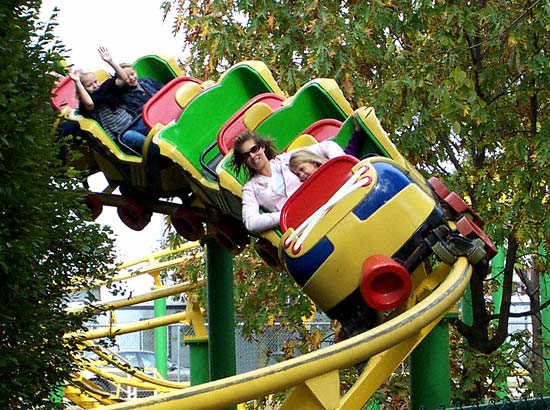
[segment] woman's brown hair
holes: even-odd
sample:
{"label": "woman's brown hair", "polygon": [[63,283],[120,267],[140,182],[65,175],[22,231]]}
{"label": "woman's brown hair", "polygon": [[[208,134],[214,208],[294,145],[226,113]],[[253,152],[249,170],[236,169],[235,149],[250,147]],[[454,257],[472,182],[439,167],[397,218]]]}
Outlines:
{"label": "woman's brown hair", "polygon": [[249,130],[245,130],[236,137],[233,143],[233,157],[231,163],[237,174],[237,175],[244,169],[245,174],[249,177],[254,176],[255,171],[248,166],[243,156],[240,152],[240,149],[244,143],[250,140],[254,140],[254,143],[264,148],[265,155],[269,161],[277,155],[274,142],[270,139],[264,138],[255,132]]}

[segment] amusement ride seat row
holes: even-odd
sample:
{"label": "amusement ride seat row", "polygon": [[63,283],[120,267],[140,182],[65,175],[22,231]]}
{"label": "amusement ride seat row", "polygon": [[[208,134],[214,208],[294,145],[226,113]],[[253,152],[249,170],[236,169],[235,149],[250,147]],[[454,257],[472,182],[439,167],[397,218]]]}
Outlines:
{"label": "amusement ride seat row", "polygon": [[482,230],[482,221],[465,202],[436,179],[426,180],[420,172],[404,158],[381,127],[372,107],[353,109],[334,80],[323,78],[311,80],[289,97],[280,89],[267,66],[259,61],[244,61],[231,67],[216,81],[204,81],[184,76],[157,57],[144,57],[134,64],[138,73],[161,78],[166,86],[145,105],[143,117],[152,128],[146,143],[159,145],[162,163],[153,163],[142,156],[127,154],[91,120],[79,118],[72,108],[61,108],[64,100],[68,106],[74,104],[62,81],[54,99],[54,106],[68,118],[76,119],[91,136],[95,162],[108,179],[110,192],[118,186],[122,196],[101,196],[103,203],[116,205],[124,222],[133,229],[143,229],[153,211],[169,214],[176,230],[188,240],[197,240],[208,234],[232,252],[238,252],[251,241],[241,221],[241,197],[245,176],[236,174],[231,165],[233,140],[244,130],[253,130],[261,136],[272,138],[278,150],[286,150],[329,139],[345,147],[357,120],[365,136],[361,149],[362,161],[348,156],[327,161],[288,201],[281,214],[280,228],[255,235],[256,248],[267,263],[287,270],[311,299],[331,317],[341,322],[347,337],[363,329],[356,319],[373,311],[395,310],[406,302],[411,286],[410,274],[427,275],[432,255],[444,263],[452,264],[457,257],[464,256],[483,273],[496,250]]}

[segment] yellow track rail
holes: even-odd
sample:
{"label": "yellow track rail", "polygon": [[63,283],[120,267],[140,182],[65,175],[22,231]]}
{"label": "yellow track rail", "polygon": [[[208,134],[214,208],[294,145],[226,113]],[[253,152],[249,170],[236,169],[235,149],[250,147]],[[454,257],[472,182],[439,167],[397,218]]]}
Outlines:
{"label": "yellow track rail", "polygon": [[[388,366],[379,366],[379,364],[393,358],[392,366],[399,364],[414,347],[445,314],[457,303],[464,293],[472,272],[472,268],[465,258],[459,258],[452,267],[446,267],[449,273],[438,287],[417,304],[398,316],[371,330],[344,341],[323,349],[261,369],[150,398],[106,406],[106,410],[121,410],[140,409],[169,410],[176,408],[188,410],[208,410],[221,409],[291,388],[294,388],[282,409],[306,410],[319,409],[360,409],[376,388],[387,376]],[[347,394],[341,397],[339,392],[338,371],[364,361],[371,358],[367,368]],[[364,386],[369,386],[370,391],[363,392]]]}

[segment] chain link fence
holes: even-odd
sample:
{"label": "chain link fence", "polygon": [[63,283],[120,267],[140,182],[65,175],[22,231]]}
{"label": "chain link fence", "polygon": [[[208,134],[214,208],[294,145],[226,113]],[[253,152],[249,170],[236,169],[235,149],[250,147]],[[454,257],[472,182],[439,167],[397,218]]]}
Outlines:
{"label": "chain link fence", "polygon": [[[237,370],[238,374],[265,367],[283,359],[284,351],[284,345],[290,340],[299,338],[297,334],[282,326],[276,325],[267,329],[265,333],[257,336],[252,340],[247,340],[242,334],[242,324],[237,324],[235,338]],[[183,324],[174,324],[166,327],[167,331],[167,345],[168,359],[179,368],[189,367],[189,347],[185,342],[186,337],[194,336],[193,327]],[[148,329],[137,332],[119,335],[109,342],[115,344],[111,349],[115,351],[155,351],[154,329]],[[322,347],[327,346],[333,343],[334,336],[331,324],[329,320],[317,322],[309,322],[307,326],[320,332],[323,336]],[[97,324],[89,326],[89,330],[104,326]]]}
{"label": "chain link fence", "polygon": [[[529,399],[525,397],[517,401],[513,401],[507,398],[499,402],[493,400],[486,404],[477,404],[470,406],[463,406],[459,402],[453,407],[448,408],[448,410],[525,410],[550,410],[550,397],[544,397],[538,394],[537,398],[533,398]],[[423,407],[419,410],[430,410]],[[445,407],[441,407],[441,410],[445,410]]]}

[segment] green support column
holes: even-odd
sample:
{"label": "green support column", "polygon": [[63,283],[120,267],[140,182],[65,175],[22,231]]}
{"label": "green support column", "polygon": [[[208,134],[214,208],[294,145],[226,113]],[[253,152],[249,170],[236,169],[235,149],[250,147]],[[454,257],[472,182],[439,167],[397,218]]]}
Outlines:
{"label": "green support column", "polygon": [[449,340],[448,319],[446,318],[437,324],[427,337],[420,343],[412,353],[410,360],[411,406],[412,410],[417,410],[423,407],[428,410],[439,409],[441,405],[449,408],[451,397],[450,374],[449,351]]}
{"label": "green support column", "polygon": [[491,275],[496,281],[499,285],[497,289],[493,294],[493,300],[495,312],[493,313],[497,314],[500,312],[500,308],[502,299],[502,292],[503,274],[505,259],[505,251],[503,247],[498,247],[498,251],[494,258],[492,259],[491,264]]}
{"label": "green support column", "polygon": [[210,380],[216,380],[236,374],[235,329],[233,294],[232,255],[217,242],[209,240],[206,245],[206,259],[208,302],[209,361]]}
{"label": "green support column", "polygon": [[[167,377],[167,326],[161,326],[154,329],[155,361],[155,367],[161,376],[166,379]],[[166,316],[166,298],[161,298],[154,301],[154,317],[156,318]]]}
{"label": "green support column", "polygon": [[468,285],[466,289],[465,293],[461,300],[460,307],[461,319],[466,325],[471,326],[473,322],[473,314],[472,299],[470,285]]}
{"label": "green support column", "polygon": [[[503,247],[499,247],[497,253],[491,262],[491,275],[499,284],[499,286],[492,296],[495,309],[495,313],[499,313],[502,297],[502,281],[503,277],[502,274],[504,267],[505,255],[505,251]],[[461,302],[461,319],[466,325],[471,326],[473,322],[473,312],[470,286],[468,286]]]}
{"label": "green support column", "polygon": [[[541,310],[541,320],[544,325],[542,329],[542,338],[544,346],[549,347],[543,353],[546,360],[550,360],[550,332],[549,328],[550,324],[550,306]],[[550,300],[550,273],[546,272],[539,277],[540,291],[540,302],[543,304]],[[542,394],[546,395],[550,394],[550,371],[549,366],[544,366],[544,382],[545,390]],[[539,245],[539,250],[544,266],[547,262],[546,253],[544,248],[544,244]]]}
{"label": "green support column", "polygon": [[[460,314],[461,312],[460,318],[466,325],[471,326],[473,322],[473,314],[472,299],[470,285],[468,285],[465,292],[464,296],[462,298],[460,305]],[[463,363],[468,362],[470,353],[466,349],[463,352]]]}
{"label": "green support column", "polygon": [[[497,314],[500,310],[502,295],[502,272],[504,268],[505,252],[504,247],[499,247],[497,255],[491,260],[491,274],[493,278],[495,278],[499,285],[496,291],[492,295],[495,311]],[[468,286],[461,302],[461,320],[468,326],[472,325],[473,321],[473,312],[471,292],[470,286]],[[501,391],[497,392],[497,395],[501,398],[507,397],[506,386],[501,386]],[[468,353],[465,351],[464,356],[465,361],[466,361]]]}
{"label": "green support column", "polygon": [[50,392],[50,401],[53,403],[62,403],[63,401],[64,393],[63,384],[59,382],[58,387],[53,388],[52,392]]}
{"label": "green support column", "polygon": [[209,381],[209,363],[208,340],[207,338],[199,337],[186,337],[183,342],[190,347],[190,382],[192,386],[198,385]]}
{"label": "green support column", "polygon": [[[491,262],[491,275],[495,280],[498,285],[497,289],[493,293],[492,297],[494,306],[494,313],[498,314],[500,311],[502,299],[503,285],[503,275],[505,259],[505,249],[502,247],[498,247],[498,252],[494,257]],[[505,399],[508,395],[507,390],[507,382],[505,381],[499,385],[500,390],[496,392],[497,397],[501,399]]]}

